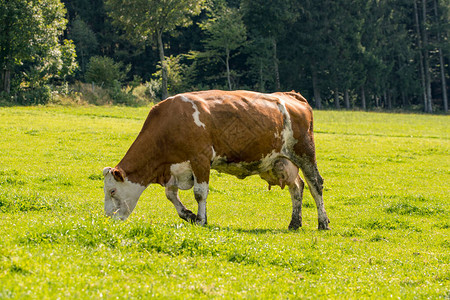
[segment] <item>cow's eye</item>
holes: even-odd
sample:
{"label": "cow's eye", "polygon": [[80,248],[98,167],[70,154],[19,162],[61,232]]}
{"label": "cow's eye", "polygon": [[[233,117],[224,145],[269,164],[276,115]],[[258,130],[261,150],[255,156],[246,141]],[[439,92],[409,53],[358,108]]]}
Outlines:
{"label": "cow's eye", "polygon": [[116,194],[116,189],[113,189],[110,191],[110,195],[113,196]]}

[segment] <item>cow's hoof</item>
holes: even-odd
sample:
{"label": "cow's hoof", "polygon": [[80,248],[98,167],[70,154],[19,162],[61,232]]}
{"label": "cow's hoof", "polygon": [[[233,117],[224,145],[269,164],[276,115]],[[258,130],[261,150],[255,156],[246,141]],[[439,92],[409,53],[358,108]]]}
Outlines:
{"label": "cow's hoof", "polygon": [[323,221],[319,221],[318,225],[318,229],[321,230],[330,230],[329,226],[327,225],[330,223],[329,219],[327,219]]}
{"label": "cow's hoof", "polygon": [[301,221],[296,221],[292,220],[289,225],[288,228],[290,230],[294,231],[299,229],[302,225]]}
{"label": "cow's hoof", "polygon": [[183,211],[183,215],[181,215],[181,218],[186,221],[192,223],[196,223],[197,221],[197,215],[195,214],[191,211],[186,209],[186,210]]}
{"label": "cow's hoof", "polygon": [[196,224],[200,226],[204,226],[207,225],[207,221],[206,219],[202,220],[201,219],[197,217],[196,222]]}

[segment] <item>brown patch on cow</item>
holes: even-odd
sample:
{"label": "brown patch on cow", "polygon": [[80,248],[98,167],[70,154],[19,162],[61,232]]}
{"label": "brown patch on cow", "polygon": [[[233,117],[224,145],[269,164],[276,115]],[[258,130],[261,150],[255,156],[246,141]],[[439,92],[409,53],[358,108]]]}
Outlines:
{"label": "brown patch on cow", "polygon": [[249,163],[258,161],[273,151],[279,152],[282,146],[281,133],[283,129],[283,117],[278,108],[277,104],[278,100],[271,95],[245,92],[240,95],[229,96],[221,100],[220,104],[215,105],[209,109],[214,109],[214,114],[211,114],[211,124],[206,128],[209,128],[213,144],[218,156],[226,158],[226,163],[237,163],[242,162]]}

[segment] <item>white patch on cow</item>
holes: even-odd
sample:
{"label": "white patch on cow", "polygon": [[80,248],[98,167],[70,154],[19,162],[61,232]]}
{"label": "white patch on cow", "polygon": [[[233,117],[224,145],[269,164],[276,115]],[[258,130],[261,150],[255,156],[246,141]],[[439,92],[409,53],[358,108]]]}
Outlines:
{"label": "white patch on cow", "polygon": [[214,170],[214,166],[219,165],[221,161],[226,160],[226,158],[219,156],[221,155],[216,155],[215,151],[214,154],[211,160],[211,166]]}
{"label": "white patch on cow", "polygon": [[197,183],[195,179],[194,189],[194,193],[195,192],[201,195],[206,199],[209,190],[209,186],[207,182]]}
{"label": "white patch on cow", "polygon": [[226,157],[216,156],[213,160],[211,164],[211,168],[224,173],[230,174],[242,179],[248,176],[255,175],[271,170],[273,167],[273,162],[280,157],[285,156],[281,153],[277,152],[274,149],[272,152],[261,158],[261,160],[249,163],[245,162],[232,163],[228,163]]}
{"label": "white patch on cow", "polygon": [[265,172],[270,170],[271,168],[272,170],[274,160],[275,160],[280,157],[280,153],[273,150],[271,153],[262,158],[260,166],[258,171],[261,172]]}
{"label": "white patch on cow", "polygon": [[191,166],[189,161],[186,161],[184,162],[173,164],[170,166],[170,170],[172,175],[178,176],[184,173],[186,173],[186,171],[192,171]]}
{"label": "white patch on cow", "polygon": [[137,183],[132,182],[125,178],[123,182],[115,180],[112,174],[108,172],[105,176],[104,184],[105,202],[105,211],[106,215],[123,220],[127,219],[136,206],[137,203],[142,193],[146,188],[146,186],[143,186]]}
{"label": "white patch on cow", "polygon": [[212,163],[216,157],[216,152],[213,146],[211,146],[212,150],[212,154],[211,161]]}
{"label": "white patch on cow", "polygon": [[278,107],[280,111],[283,115],[284,121],[285,122],[284,127],[281,133],[283,143],[282,147],[282,151],[285,155],[286,154],[290,153],[293,147],[297,141],[295,139],[293,134],[292,125],[289,113],[286,108],[284,101],[281,98],[279,101]]}
{"label": "white patch on cow", "polygon": [[186,190],[190,189],[194,185],[193,176],[191,165],[189,161],[185,161],[185,162],[174,164],[170,166],[170,170],[172,176],[167,184],[167,186],[176,186],[180,189],[182,190]]}
{"label": "white patch on cow", "polygon": [[186,102],[191,103],[194,110],[193,117],[195,124],[200,127],[206,128],[205,124],[204,123],[200,121],[199,117],[200,113],[197,106],[194,101],[193,101],[182,95],[181,98],[183,102]]}

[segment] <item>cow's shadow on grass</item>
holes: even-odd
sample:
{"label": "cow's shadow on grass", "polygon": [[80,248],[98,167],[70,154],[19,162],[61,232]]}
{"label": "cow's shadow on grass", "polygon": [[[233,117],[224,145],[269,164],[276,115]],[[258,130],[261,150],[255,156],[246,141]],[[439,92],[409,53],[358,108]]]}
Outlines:
{"label": "cow's shadow on grass", "polygon": [[287,229],[280,229],[264,228],[244,229],[246,228],[233,227],[227,226],[223,227],[211,224],[212,225],[206,225],[203,227],[212,231],[225,231],[237,233],[254,234],[254,235],[265,234],[280,234],[293,233],[298,232],[303,230],[301,229],[295,231]]}

